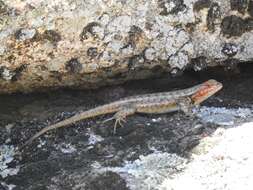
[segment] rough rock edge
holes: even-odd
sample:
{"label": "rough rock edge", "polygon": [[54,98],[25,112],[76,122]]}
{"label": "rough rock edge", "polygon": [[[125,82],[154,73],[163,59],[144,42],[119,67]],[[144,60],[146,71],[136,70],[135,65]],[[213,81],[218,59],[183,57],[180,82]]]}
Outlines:
{"label": "rough rock edge", "polygon": [[60,1],[0,0],[0,89],[0,93],[26,92],[51,88],[68,87],[93,88],[108,84],[121,83],[128,80],[145,78],[165,72],[176,74],[190,67],[198,71],[206,67],[222,64],[227,66],[231,59],[233,63],[252,60],[252,51],[253,5],[252,1],[218,0],[214,1],[206,0],[185,0],[127,1],[109,1],[105,2],[101,1],[66,0]]}

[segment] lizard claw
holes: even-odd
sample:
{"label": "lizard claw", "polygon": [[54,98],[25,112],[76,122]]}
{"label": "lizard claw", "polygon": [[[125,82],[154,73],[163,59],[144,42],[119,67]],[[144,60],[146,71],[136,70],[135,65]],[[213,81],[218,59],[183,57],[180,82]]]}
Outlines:
{"label": "lizard claw", "polygon": [[125,122],[126,122],[126,118],[120,117],[116,118],[115,117],[115,121],[113,133],[116,134],[117,124],[119,124],[122,128],[123,126],[122,121]]}
{"label": "lizard claw", "polygon": [[113,117],[106,119],[101,123],[106,123],[107,122],[115,119],[116,121],[119,120],[117,121],[121,124],[119,125],[123,125],[120,123],[122,121],[126,122],[126,118],[124,118],[113,116]]}
{"label": "lizard claw", "polygon": [[116,129],[118,125],[119,124],[122,128],[123,126],[122,122],[126,122],[126,118],[124,117],[119,117],[119,116],[115,114],[114,116],[103,121],[103,123],[105,123],[112,120],[115,120],[113,133],[116,134]]}

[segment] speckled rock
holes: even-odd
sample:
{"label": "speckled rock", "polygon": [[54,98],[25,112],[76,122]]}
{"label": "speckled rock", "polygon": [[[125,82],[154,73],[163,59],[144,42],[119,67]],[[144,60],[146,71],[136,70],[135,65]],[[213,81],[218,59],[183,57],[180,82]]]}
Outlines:
{"label": "speckled rock", "polygon": [[[144,78],[160,74],[165,71],[172,74],[180,73],[190,66],[196,70],[200,70],[204,67],[218,65],[232,58],[236,62],[248,61],[252,60],[252,53],[253,5],[252,1],[242,0],[163,0],[147,1],[143,0],[137,1],[131,0],[127,1],[63,0],[39,0],[35,1],[27,0],[0,0],[0,93],[23,92],[63,87],[94,88],[107,84],[120,83],[128,80]],[[205,63],[200,63],[202,59]]]}

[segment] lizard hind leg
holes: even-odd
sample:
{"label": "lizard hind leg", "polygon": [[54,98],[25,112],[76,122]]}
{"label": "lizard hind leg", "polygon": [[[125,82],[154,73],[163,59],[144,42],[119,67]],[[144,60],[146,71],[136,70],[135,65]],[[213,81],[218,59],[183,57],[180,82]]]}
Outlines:
{"label": "lizard hind leg", "polygon": [[123,108],[114,114],[114,116],[110,118],[105,120],[104,122],[111,121],[109,120],[114,120],[115,118],[114,129],[114,134],[116,133],[116,129],[119,123],[120,126],[123,126],[122,122],[126,122],[126,117],[135,113],[136,109],[131,107],[125,107]]}

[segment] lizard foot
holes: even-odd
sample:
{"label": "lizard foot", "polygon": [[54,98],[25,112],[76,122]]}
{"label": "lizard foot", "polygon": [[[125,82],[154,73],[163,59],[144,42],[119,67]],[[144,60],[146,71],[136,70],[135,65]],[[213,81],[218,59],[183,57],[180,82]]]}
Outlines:
{"label": "lizard foot", "polygon": [[192,100],[189,98],[182,98],[180,99],[179,100],[178,105],[181,111],[183,111],[185,114],[186,115],[190,117],[193,117],[194,116],[193,107],[194,107],[192,103]]}
{"label": "lizard foot", "polygon": [[117,125],[119,124],[122,128],[123,126],[122,121],[125,122],[126,122],[126,118],[116,118],[115,121],[114,126],[113,133],[116,134]]}
{"label": "lizard foot", "polygon": [[115,120],[113,133],[116,134],[116,130],[118,123],[122,128],[123,126],[122,122],[126,122],[126,117],[119,117],[115,114],[114,116],[103,121],[103,123],[105,123],[112,120]]}
{"label": "lizard foot", "polygon": [[103,123],[108,122],[106,121],[114,120],[115,118],[114,129],[114,134],[116,134],[116,130],[118,123],[121,127],[123,126],[122,122],[126,122],[126,117],[135,113],[135,109],[133,108],[125,108],[121,110],[114,114],[114,116],[110,118],[103,121]]}

